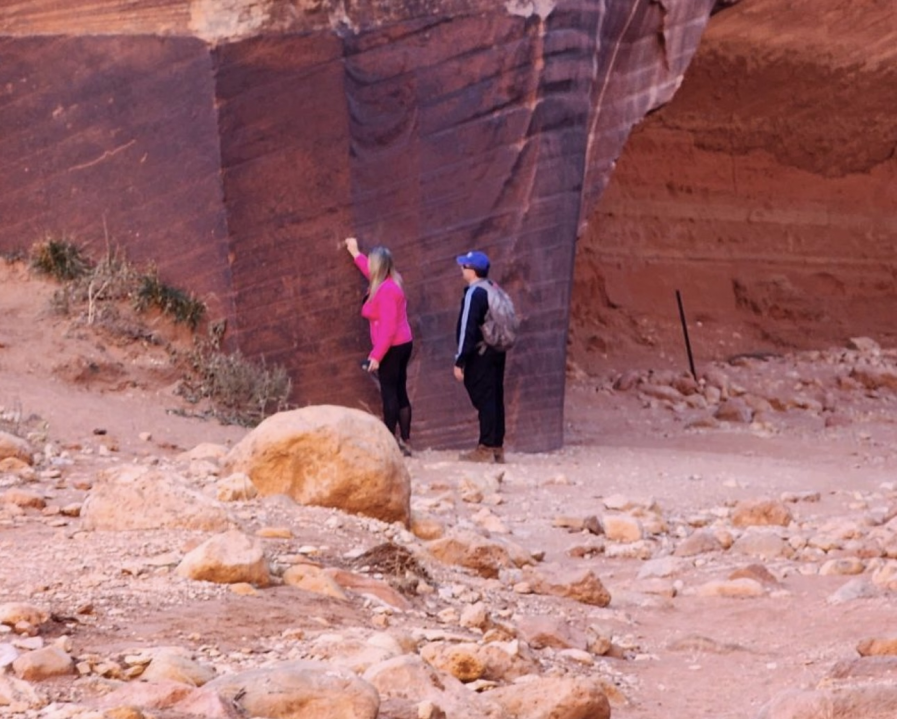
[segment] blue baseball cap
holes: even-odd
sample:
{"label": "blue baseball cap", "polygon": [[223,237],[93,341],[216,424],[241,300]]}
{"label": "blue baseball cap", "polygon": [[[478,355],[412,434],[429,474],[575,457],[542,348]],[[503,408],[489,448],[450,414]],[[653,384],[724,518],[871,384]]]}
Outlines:
{"label": "blue baseball cap", "polygon": [[458,265],[466,266],[478,271],[485,271],[489,269],[490,263],[488,256],[484,253],[477,251],[471,251],[463,255],[457,256],[456,260]]}

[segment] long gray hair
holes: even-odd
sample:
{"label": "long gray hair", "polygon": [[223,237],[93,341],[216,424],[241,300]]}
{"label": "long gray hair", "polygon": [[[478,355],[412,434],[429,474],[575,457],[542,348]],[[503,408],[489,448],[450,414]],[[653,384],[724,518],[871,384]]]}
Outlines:
{"label": "long gray hair", "polygon": [[386,247],[379,246],[373,248],[369,254],[369,262],[370,284],[369,296],[372,298],[376,293],[380,286],[387,278],[391,278],[397,284],[402,287],[402,277],[395,267],[394,261],[390,251]]}

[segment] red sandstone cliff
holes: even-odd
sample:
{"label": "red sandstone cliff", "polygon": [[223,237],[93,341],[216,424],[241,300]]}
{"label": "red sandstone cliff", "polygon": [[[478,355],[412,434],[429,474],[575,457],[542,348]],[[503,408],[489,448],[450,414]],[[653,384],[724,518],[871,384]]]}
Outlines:
{"label": "red sandstone cliff", "polygon": [[24,248],[47,234],[67,236],[104,252],[106,231],[136,262],[155,261],[164,279],[204,295],[215,317],[228,319],[230,345],[290,368],[298,402],[377,406],[377,398],[356,362],[366,351],[366,329],[358,314],[363,282],[336,243],[347,234],[359,235],[363,246],[386,244],[393,250],[406,280],[416,339],[411,381],[415,413],[415,442],[422,446],[459,446],[474,440],[473,412],[451,375],[454,324],[462,284],[452,257],[475,246],[492,254],[496,278],[514,293],[524,319],[522,338],[510,361],[507,389],[510,445],[518,449],[550,449],[562,442],[566,341],[576,236],[605,186],[632,125],[670,99],[680,82],[714,4],[712,0],[638,0],[626,4],[587,0],[373,4],[354,7],[334,2],[165,1],[139,3],[33,0],[0,7],[0,249]]}
{"label": "red sandstone cliff", "polygon": [[671,102],[635,128],[578,247],[572,306],[572,357],[579,367],[594,372],[618,363],[621,356],[645,366],[668,362],[684,370],[688,368],[675,300],[676,288],[683,294],[696,360],[725,358],[736,353],[830,346],[856,335],[869,335],[892,347],[897,341],[894,307],[897,297],[897,5],[891,0],[862,3],[847,0],[745,1],[711,19],[681,88]]}

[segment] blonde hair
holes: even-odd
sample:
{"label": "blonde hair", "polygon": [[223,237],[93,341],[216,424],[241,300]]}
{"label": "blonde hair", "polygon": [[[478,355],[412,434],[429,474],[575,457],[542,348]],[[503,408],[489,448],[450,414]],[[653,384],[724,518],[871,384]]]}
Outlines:
{"label": "blonde hair", "polygon": [[380,286],[387,278],[391,278],[397,284],[402,287],[402,279],[400,274],[396,269],[391,253],[387,248],[378,246],[372,249],[369,254],[370,289],[369,294],[371,298],[375,295]]}

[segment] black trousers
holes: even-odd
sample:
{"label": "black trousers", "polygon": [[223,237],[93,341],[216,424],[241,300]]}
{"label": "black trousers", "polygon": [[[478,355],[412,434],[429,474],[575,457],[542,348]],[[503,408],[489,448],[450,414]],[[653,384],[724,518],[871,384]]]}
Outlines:
{"label": "black trousers", "polygon": [[398,424],[401,434],[401,438],[406,441],[410,439],[410,402],[407,392],[407,369],[412,351],[412,341],[404,344],[391,347],[384,356],[380,364],[378,373],[383,409],[383,420],[390,432],[394,435]]}
{"label": "black trousers", "polygon": [[491,447],[502,447],[505,433],[504,382],[506,353],[487,348],[482,355],[476,353],[469,358],[464,368],[464,385],[472,403],[478,412],[479,426],[479,444]]}

